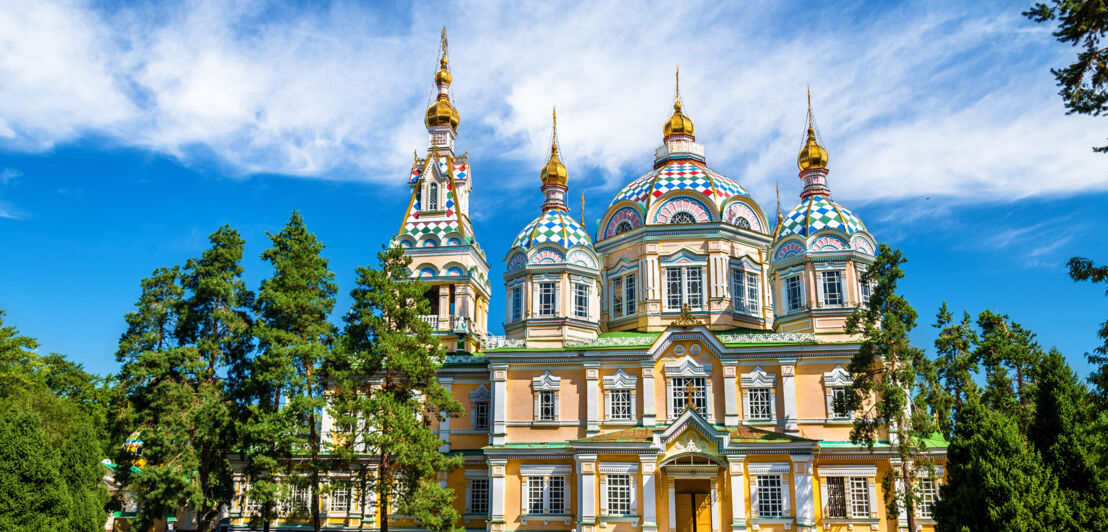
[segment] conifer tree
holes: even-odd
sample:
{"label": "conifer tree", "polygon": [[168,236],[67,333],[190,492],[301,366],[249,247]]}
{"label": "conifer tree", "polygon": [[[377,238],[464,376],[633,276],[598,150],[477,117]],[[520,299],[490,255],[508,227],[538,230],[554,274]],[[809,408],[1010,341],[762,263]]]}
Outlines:
{"label": "conifer tree", "polygon": [[1079,525],[1073,529],[1092,530],[1103,530],[1108,523],[1108,464],[1106,450],[1104,417],[1098,414],[1087,390],[1057,350],[1053,350],[1043,359],[1036,399],[1036,410],[1028,434],[1030,442],[1041,455],[1043,463],[1054,472],[1069,512]]}
{"label": "conifer tree", "polygon": [[[1108,320],[1100,324],[1098,336],[1103,343],[1085,356],[1094,367],[1088,379],[1093,386],[1096,397],[1102,409],[1108,409]],[[1074,281],[1088,281],[1094,283],[1108,283],[1108,266],[1102,265],[1095,265],[1091,260],[1086,258],[1074,257],[1068,262],[1069,274]],[[1105,293],[1108,294],[1108,286]]]}
{"label": "conifer tree", "polygon": [[[233,487],[228,455],[236,446],[236,426],[225,381],[226,370],[246,356],[251,346],[249,311],[252,297],[241,279],[244,242],[236,231],[224,225],[209,237],[212,246],[198,258],[188,260],[183,271],[176,268],[161,268],[143,282],[137,310],[126,317],[129,327],[121,339],[117,357],[123,364],[120,381],[125,399],[123,424],[138,432],[143,443],[141,472],[133,474],[123,467],[118,479],[126,492],[139,504],[140,513],[137,525],[142,529],[185,507],[196,510],[199,530],[213,530],[218,527],[220,508],[230,497]],[[124,462],[138,457],[121,456]]]}
{"label": "conifer tree", "polygon": [[969,313],[964,313],[961,322],[954,323],[952,314],[944,301],[938,312],[934,326],[940,331],[935,343],[937,354],[935,365],[934,399],[930,402],[944,436],[949,439],[953,436],[954,420],[969,398],[977,395],[977,386],[973,376],[979,365],[974,350],[977,338],[972,319]]}
{"label": "conifer tree", "polygon": [[[929,376],[933,375],[933,370],[923,351],[910,344],[908,334],[916,323],[917,313],[897,291],[898,281],[905,276],[900,265],[906,262],[900,251],[882,244],[873,264],[863,276],[862,282],[874,285],[867,308],[855,311],[847,320],[846,329],[849,334],[861,336],[860,347],[853,357],[849,368],[854,380],[843,406],[844,410],[858,412],[850,435],[852,443],[865,445],[872,451],[884,428],[888,431],[899,467],[890,468],[883,481],[885,499],[890,516],[897,516],[902,511],[906,511],[909,530],[916,530],[916,508],[919,502],[918,485],[918,468],[931,468],[927,440],[939,429],[926,405],[926,399],[932,395]],[[899,508],[902,501],[906,508]]]}
{"label": "conifer tree", "polygon": [[291,485],[310,491],[308,512],[314,530],[320,530],[320,472],[328,468],[322,459],[320,431],[321,411],[327,405],[323,393],[327,385],[322,374],[322,365],[333,345],[334,327],[327,319],[335,303],[336,286],[326,258],[320,255],[324,247],[307,229],[300,213],[295,210],[281,232],[269,235],[273,246],[262,253],[262,258],[274,267],[273,276],[262,282],[257,301],[258,324],[255,330],[261,352],[253,359],[248,387],[252,396],[253,426],[248,437],[249,454],[250,498],[262,506],[262,514],[253,518],[268,523],[282,497],[287,497]]}
{"label": "conifer tree", "polygon": [[420,316],[428,312],[429,304],[423,297],[426,287],[407,272],[410,260],[398,246],[378,253],[379,268],[361,267],[357,269],[357,285],[352,291],[353,305],[345,320],[343,359],[335,363],[339,394],[335,397],[337,430],[347,433],[346,446],[348,453],[376,459],[377,475],[373,478],[363,472],[359,481],[364,490],[375,492],[382,518],[381,530],[387,532],[389,527],[388,516],[394,511],[416,517],[421,526],[433,530],[452,530],[459,516],[452,506],[453,491],[437,485],[435,474],[461,466],[459,457],[448,457],[438,452],[442,442],[431,429],[431,421],[461,416],[462,407],[437,380],[436,369],[444,361],[445,351]]}
{"label": "conifer tree", "polygon": [[984,402],[993,409],[1014,417],[1021,430],[1025,432],[1033,413],[1037,372],[1043,356],[1042,350],[1034,339],[1035,335],[1017,323],[1009,321],[1008,316],[985,310],[978,317],[977,323],[982,332],[975,354],[985,367],[986,375],[986,388],[983,395]]}
{"label": "conifer tree", "polygon": [[991,410],[971,394],[963,407],[958,410],[956,429],[947,451],[946,480],[934,510],[938,530],[942,532],[960,532],[964,530],[1017,531],[1048,531],[1074,528],[1076,524],[1060,499],[1056,479],[1050,470],[1043,465],[1037,451],[1029,447],[1014,419],[1002,413]]}

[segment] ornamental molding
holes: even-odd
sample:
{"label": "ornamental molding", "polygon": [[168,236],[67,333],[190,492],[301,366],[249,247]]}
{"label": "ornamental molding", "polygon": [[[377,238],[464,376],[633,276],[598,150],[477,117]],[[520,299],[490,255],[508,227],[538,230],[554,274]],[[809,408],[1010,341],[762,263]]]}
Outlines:
{"label": "ornamental molding", "polygon": [[876,465],[835,465],[833,466],[821,466],[817,467],[817,475],[821,477],[852,477],[876,477],[877,469]]}
{"label": "ornamental molding", "polygon": [[665,365],[664,372],[666,377],[706,377],[711,375],[711,368],[710,364],[703,364],[687,355],[675,363]]}
{"label": "ornamental molding", "polygon": [[789,463],[783,462],[779,463],[751,463],[747,464],[748,472],[752,475],[788,474],[790,471]]}
{"label": "ornamental molding", "polygon": [[646,336],[644,337],[608,337],[593,339],[566,339],[566,347],[618,347],[641,346],[648,346],[654,343],[658,336]]}
{"label": "ornamental molding", "polygon": [[540,376],[532,379],[532,386],[535,391],[555,391],[560,389],[560,384],[561,378],[553,375],[547,370]]}
{"label": "ornamental molding", "polygon": [[478,388],[470,392],[469,396],[471,403],[490,402],[491,396],[490,392],[487,387],[482,383]]}
{"label": "ornamental molding", "polygon": [[832,387],[849,386],[853,384],[853,380],[851,374],[840,365],[836,365],[832,371],[826,372],[823,375],[824,382],[825,386]]}
{"label": "ornamental molding", "polygon": [[754,370],[749,373],[745,373],[741,375],[741,385],[745,388],[757,388],[774,387],[776,383],[776,374],[771,374],[764,371],[760,366],[756,366]]}
{"label": "ornamental molding", "polygon": [[601,474],[633,474],[638,472],[639,466],[639,462],[610,462],[606,463],[602,462],[598,464],[598,472]]}
{"label": "ornamental molding", "polygon": [[506,348],[525,348],[525,339],[510,339],[505,336],[496,336],[490,335],[484,337],[481,341],[481,349],[484,350]]}
{"label": "ornamental molding", "polygon": [[615,374],[603,377],[603,385],[605,389],[636,389],[637,378],[627,373],[621,368]]}
{"label": "ornamental molding", "polygon": [[533,476],[567,476],[573,474],[572,466],[566,465],[536,465],[524,464],[520,466],[520,476],[526,477]]}
{"label": "ornamental molding", "polygon": [[775,343],[814,343],[816,338],[814,333],[755,333],[753,334],[721,334],[716,336],[719,341],[725,344]]}

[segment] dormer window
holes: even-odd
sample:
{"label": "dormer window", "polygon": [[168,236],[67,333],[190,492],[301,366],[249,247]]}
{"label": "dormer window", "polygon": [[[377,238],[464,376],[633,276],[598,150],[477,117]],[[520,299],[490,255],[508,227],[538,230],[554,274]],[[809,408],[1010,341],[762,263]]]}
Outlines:
{"label": "dormer window", "polygon": [[428,191],[428,203],[427,210],[432,211],[439,211],[439,187],[438,183],[433,182],[429,184]]}

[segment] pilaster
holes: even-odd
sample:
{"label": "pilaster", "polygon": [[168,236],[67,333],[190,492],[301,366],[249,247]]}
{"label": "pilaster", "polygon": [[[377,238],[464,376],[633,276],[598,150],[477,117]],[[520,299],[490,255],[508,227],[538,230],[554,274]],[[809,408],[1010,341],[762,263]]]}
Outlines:
{"label": "pilaster", "polygon": [[738,403],[737,399],[738,375],[736,362],[724,362],[723,369],[723,382],[725,401],[725,425],[731,427],[738,426],[739,422]]}
{"label": "pilaster", "polygon": [[505,529],[505,505],[506,493],[505,489],[506,483],[506,469],[507,459],[491,458],[486,459],[489,467],[490,483],[490,517],[487,530],[492,531],[501,531]]}
{"label": "pilaster", "polygon": [[577,463],[579,503],[578,507],[579,525],[579,532],[591,532],[595,531],[597,514],[596,509],[596,475],[597,455],[579,455],[575,458]]}
{"label": "pilaster", "polygon": [[[439,452],[446,453],[450,452],[450,448],[451,418],[444,416],[440,423],[438,437],[444,442],[439,448]],[[444,377],[439,379],[439,382],[446,391],[448,396],[452,394],[453,377]]]}
{"label": "pilaster", "polygon": [[791,435],[799,435],[797,419],[796,389],[795,386],[795,359],[782,359],[781,364],[782,382],[783,404],[784,408],[785,432]]}
{"label": "pilaster", "polygon": [[584,364],[586,374],[587,392],[587,408],[586,412],[587,420],[586,434],[591,436],[599,433],[599,370],[600,364],[597,362],[590,362]]}
{"label": "pilaster", "polygon": [[656,463],[657,459],[655,455],[640,455],[642,488],[642,515],[643,519],[642,528],[644,531],[651,532],[657,531],[656,502],[657,498],[656,489],[656,484],[657,468]]}
{"label": "pilaster", "polygon": [[502,445],[506,443],[507,382],[507,364],[490,364],[493,392],[492,404],[493,410],[493,423],[492,432],[490,436],[492,445]]}
{"label": "pilaster", "polygon": [[747,512],[745,502],[746,490],[744,468],[745,455],[731,455],[727,457],[728,459],[728,474],[730,479],[731,489],[732,518],[731,527],[733,531],[745,531],[747,528]]}
{"label": "pilaster", "polygon": [[656,424],[655,399],[654,376],[654,365],[652,361],[644,363],[641,370],[642,374],[642,386],[643,416],[642,414],[643,425],[648,427]]}
{"label": "pilaster", "polygon": [[793,463],[794,481],[794,498],[796,506],[796,522],[801,532],[814,532],[815,522],[815,509],[813,475],[813,458],[809,455],[789,455]]}

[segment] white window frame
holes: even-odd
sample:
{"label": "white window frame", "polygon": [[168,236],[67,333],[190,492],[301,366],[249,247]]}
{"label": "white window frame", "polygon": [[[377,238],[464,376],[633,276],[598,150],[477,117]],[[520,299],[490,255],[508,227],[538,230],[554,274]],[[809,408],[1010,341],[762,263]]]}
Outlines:
{"label": "white window frame", "polygon": [[[605,411],[605,420],[616,422],[632,422],[636,420],[637,400],[637,377],[628,374],[621,367],[616,373],[603,378],[602,381],[604,391]],[[616,417],[614,414],[614,408],[612,396],[614,392],[626,393],[629,397],[629,417]]]}
{"label": "white window frame", "polygon": [[590,284],[582,282],[573,282],[574,292],[574,317],[587,320],[590,315]]}
{"label": "white window frame", "polygon": [[[535,422],[555,422],[560,420],[560,403],[559,394],[561,378],[552,374],[546,370],[543,375],[532,379],[532,386],[534,398],[534,416],[533,418]],[[545,393],[548,396],[552,396],[553,406],[553,419],[547,419],[542,416],[542,401]]]}
{"label": "white window frame", "polygon": [[609,308],[613,319],[618,319],[635,315],[637,311],[637,284],[635,272],[631,272],[611,277],[609,282],[610,294]]}
{"label": "white window frame", "polygon": [[[558,315],[558,300],[559,292],[558,287],[559,283],[551,280],[545,280],[536,282],[536,291],[537,295],[535,303],[535,315],[539,317],[554,317]],[[545,300],[549,297],[549,303]]]}
{"label": "white window frame", "polygon": [[[347,485],[341,485],[337,487],[332,487],[327,495],[327,514],[334,515],[345,515],[351,510],[351,495],[353,490],[353,486]],[[338,504],[343,501],[345,504]]]}
{"label": "white window frame", "polygon": [[[491,510],[491,480],[488,476],[488,470],[466,470],[465,514],[483,516],[487,516]],[[476,505],[474,495],[481,492],[480,485],[483,485],[484,501],[485,508],[483,510]]]}
{"label": "white window frame", "polygon": [[730,282],[731,289],[732,307],[734,312],[749,315],[758,315],[761,306],[760,293],[760,276],[758,272],[751,269],[739,267],[732,267]]}
{"label": "white window frame", "polygon": [[823,374],[823,382],[825,390],[826,410],[827,419],[832,420],[848,420],[853,418],[853,413],[849,412],[844,416],[838,416],[833,408],[834,397],[836,393],[849,393],[848,389],[853,383],[852,376],[840,365],[836,365],[834,369]]}
{"label": "white window frame", "polygon": [[430,181],[428,184],[428,195],[427,210],[431,212],[439,212],[440,196],[440,185],[435,181]]}
{"label": "white window frame", "polygon": [[[829,517],[830,519],[845,520],[877,519],[876,492],[876,481],[877,467],[873,465],[831,465],[817,467],[824,515],[830,516],[829,508],[830,500],[830,478],[842,478],[844,490],[844,501],[846,516],[842,517]],[[859,494],[858,490],[865,488],[866,512],[855,512],[855,507],[858,503],[857,498]]]}
{"label": "white window frame", "polygon": [[[844,291],[844,274],[843,270],[833,269],[831,270],[818,271],[819,277],[817,286],[819,290],[819,300],[822,306],[829,307],[841,307],[845,305],[846,299]],[[832,300],[832,296],[837,296],[837,300]],[[837,279],[832,281],[832,276]],[[829,288],[834,288],[834,290],[829,290]]]}
{"label": "white window frame", "polygon": [[[665,310],[670,311],[680,311],[686,303],[692,310],[703,310],[705,299],[705,279],[703,266],[695,265],[672,265],[665,267]],[[677,294],[673,293],[674,281],[678,289]],[[695,270],[696,276],[690,276]]]}
{"label": "white window frame", "polygon": [[[622,518],[637,517],[638,507],[637,481],[639,464],[635,463],[612,462],[598,464],[598,472],[600,476],[600,503],[599,514],[606,517]],[[616,513],[613,508],[613,500],[613,488],[621,489],[626,488],[626,510]],[[627,481],[625,485],[620,483]]]}
{"label": "white window frame", "polygon": [[[791,515],[789,477],[790,463],[751,463],[746,466],[752,478],[749,486],[751,501],[751,512],[753,517],[757,519],[784,519]],[[759,489],[759,478],[769,478],[776,477],[780,484],[780,490],[781,512],[780,516],[761,516],[761,493]]]}
{"label": "white window frame", "polygon": [[509,299],[510,321],[514,322],[523,319],[523,285],[517,285],[509,288]]}
{"label": "white window frame", "polygon": [[[665,365],[664,372],[666,379],[666,392],[668,416],[670,420],[676,419],[684,412],[683,403],[680,409],[676,409],[676,389],[675,380],[687,378],[703,378],[705,385],[704,390],[705,410],[699,414],[706,419],[710,420],[714,419],[714,398],[712,388],[711,365],[707,363],[702,363],[687,355],[677,362]],[[684,398],[683,388],[681,394]]]}
{"label": "white window frame", "polygon": [[[471,405],[470,414],[470,419],[471,429],[476,430],[489,430],[491,423],[491,394],[486,385],[482,384],[477,388],[469,393],[469,397]],[[479,423],[480,419],[476,408],[479,404],[484,406],[484,424]]]}
{"label": "white window frame", "polygon": [[623,276],[611,278],[610,283],[611,300],[609,305],[613,319],[623,318],[624,305]]}
{"label": "white window frame", "polygon": [[[521,517],[532,516],[553,516],[562,517],[571,515],[572,488],[569,476],[573,473],[570,465],[535,465],[523,464],[520,469],[521,487],[520,495],[521,509]],[[533,505],[535,494],[541,494],[541,505]],[[556,487],[559,483],[561,487],[562,496],[559,500],[556,496]],[[556,503],[561,506],[561,512],[553,512]],[[532,490],[533,486],[540,489]],[[541,507],[541,511],[536,510]]]}
{"label": "white window frame", "polygon": [[[939,498],[939,484],[937,480],[928,476],[922,476],[918,479],[919,495],[919,499],[916,510],[917,516],[923,519],[934,519],[934,506]],[[926,488],[924,483],[929,484]]]}
{"label": "white window frame", "polygon": [[[740,375],[740,382],[743,392],[743,403],[744,419],[753,422],[776,422],[777,418],[776,405],[776,374],[767,373],[760,366],[756,366],[753,371]],[[752,414],[752,408],[750,392],[755,389],[759,390],[768,389],[769,396],[770,418],[755,418]]]}
{"label": "white window frame", "polygon": [[[794,312],[804,309],[804,284],[802,275],[798,273],[799,274],[791,275],[782,278],[782,299],[785,312]],[[790,286],[794,281],[797,294],[796,300],[794,301],[790,292]]]}
{"label": "white window frame", "polygon": [[867,283],[862,280],[867,268],[856,264],[855,269],[855,273],[858,286],[858,306],[864,308],[868,307],[868,301],[872,294],[872,290],[873,286],[872,282]]}

